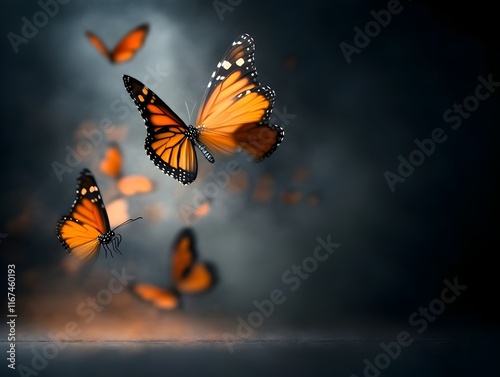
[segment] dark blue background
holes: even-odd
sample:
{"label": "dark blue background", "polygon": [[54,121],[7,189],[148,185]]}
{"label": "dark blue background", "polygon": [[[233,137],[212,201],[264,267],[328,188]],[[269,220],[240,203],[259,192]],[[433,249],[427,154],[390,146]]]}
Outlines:
{"label": "dark blue background", "polygon": [[[387,1],[326,1],[288,2],[244,1],[220,19],[211,1],[69,1],[16,55],[6,35],[10,32],[20,34],[22,19],[40,10],[35,1],[2,4],[2,61],[1,194],[0,233],[8,234],[0,246],[2,265],[17,263],[19,307],[24,308],[25,332],[18,328],[24,339],[36,338],[58,323],[39,320],[47,310],[41,292],[59,299],[63,309],[66,295],[74,289],[85,293],[94,290],[85,284],[61,288],[59,263],[65,255],[53,231],[58,218],[66,213],[74,197],[74,183],[81,167],[95,167],[105,150],[104,142],[92,155],[59,182],[50,164],[66,159],[66,146],[75,146],[74,132],[84,119],[96,122],[106,117],[129,128],[128,138],[123,143],[127,171],[146,175],[157,183],[156,192],[145,198],[131,199],[131,216],[139,215],[143,203],[164,203],[174,214],[159,223],[137,222],[122,229],[124,257],[100,262],[106,268],[128,266],[141,280],[163,285],[169,281],[165,260],[174,236],[184,225],[175,214],[177,197],[193,198],[196,187],[182,187],[152,165],[143,150],[144,126],[138,112],[132,109],[123,117],[109,105],[126,94],[120,76],[125,73],[141,79],[155,66],[168,73],[154,91],[187,121],[185,103],[198,106],[211,72],[227,47],[240,34],[247,32],[257,41],[256,64],[262,82],[277,91],[276,110],[296,115],[285,125],[276,116],[272,119],[286,128],[285,140],[272,158],[259,164],[248,163],[243,155],[236,157],[254,182],[265,171],[274,177],[276,191],[296,186],[290,180],[297,168],[306,166],[311,177],[297,189],[321,193],[323,200],[318,207],[282,205],[276,198],[269,206],[253,203],[250,195],[235,197],[223,192],[214,199],[211,214],[194,224],[201,256],[217,265],[221,284],[209,295],[187,301],[187,310],[202,317],[208,307],[216,307],[216,315],[234,328],[236,317],[254,310],[252,301],[267,298],[271,290],[283,287],[282,273],[312,254],[318,237],[330,236],[342,245],[330,260],[324,262],[259,330],[257,335],[290,338],[301,334],[335,336],[339,333],[362,337],[380,329],[395,329],[385,335],[391,337],[408,327],[408,316],[440,295],[444,279],[457,279],[469,287],[432,326],[432,331],[451,338],[497,330],[499,314],[495,301],[498,295],[497,249],[499,98],[496,91],[455,131],[443,119],[443,112],[475,92],[479,76],[500,80],[498,40],[494,7],[485,1],[450,5],[428,4],[422,1],[402,2],[403,10],[347,64],[339,45],[342,41],[352,45],[356,26],[362,29],[372,18],[369,11],[386,9]],[[132,27],[148,21],[152,27],[144,47],[131,62],[112,66],[87,42],[83,32],[91,29],[111,47]],[[397,172],[399,154],[406,158],[415,148],[414,139],[426,139],[439,126],[449,137],[392,193],[383,175],[385,171]],[[431,358],[404,364],[405,375],[442,375],[456,349],[433,344],[430,352],[443,352],[442,365],[433,370]],[[345,364],[341,369],[360,373],[363,357]],[[25,272],[36,271],[39,277],[35,286],[22,279]],[[230,157],[216,160],[215,171],[221,170]],[[94,170],[99,184],[106,188],[106,177]],[[256,363],[266,357],[258,352],[253,356]],[[469,346],[458,346],[466,359]],[[303,357],[313,360],[317,353],[310,351]],[[287,360],[289,350],[275,357]],[[117,315],[112,309],[105,316]],[[318,355],[329,355],[323,348]]]}

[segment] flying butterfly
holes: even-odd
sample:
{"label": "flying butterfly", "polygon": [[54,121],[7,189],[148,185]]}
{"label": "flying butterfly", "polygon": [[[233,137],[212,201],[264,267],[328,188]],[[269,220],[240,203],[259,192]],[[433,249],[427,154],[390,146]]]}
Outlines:
{"label": "flying butterfly", "polygon": [[107,256],[108,250],[113,257],[113,252],[121,253],[118,248],[122,239],[121,235],[115,233],[116,229],[131,222],[141,218],[130,219],[113,229],[111,229],[110,224],[104,203],[100,194],[100,190],[91,172],[87,169],[83,169],[78,179],[77,184],[76,198],[73,204],[69,215],[61,218],[57,224],[57,235],[61,243],[68,253],[73,255],[78,261],[82,263],[91,261],[96,259],[102,245]]}
{"label": "flying butterfly", "polygon": [[100,38],[91,32],[87,30],[86,35],[92,45],[104,56],[112,63],[123,63],[133,58],[137,52],[143,45],[146,37],[149,31],[149,24],[142,24],[125,35],[111,52],[109,51]]}
{"label": "flying butterfly", "polygon": [[132,292],[141,299],[149,302],[158,309],[167,310],[172,310],[180,306],[180,294],[186,294],[193,295],[203,293],[213,288],[216,282],[216,276],[215,267],[209,263],[197,262],[198,256],[195,237],[193,231],[189,228],[184,228],[178,235],[174,243],[171,256],[171,279],[172,283],[170,288],[166,289],[154,285],[142,283],[135,284],[131,286]]}
{"label": "flying butterfly", "polygon": [[215,162],[212,151],[231,155],[241,148],[257,161],[263,160],[271,155],[284,139],[284,131],[282,127],[269,123],[275,99],[275,92],[268,86],[261,86],[254,63],[255,46],[254,41],[247,33],[237,38],[226,52],[213,73],[204,96],[194,125],[186,125],[159,97],[143,84],[130,76],[123,75],[124,85],[137,106],[144,120],[147,131],[145,149],[151,160],[166,174],[186,185],[191,183],[197,178],[198,164],[195,147],[199,148],[208,161]]}

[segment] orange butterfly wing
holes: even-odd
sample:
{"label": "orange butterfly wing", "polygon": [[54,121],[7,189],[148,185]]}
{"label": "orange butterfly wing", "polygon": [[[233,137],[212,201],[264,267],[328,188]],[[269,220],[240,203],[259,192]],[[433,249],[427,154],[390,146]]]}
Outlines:
{"label": "orange butterfly wing", "polygon": [[213,149],[226,154],[234,153],[237,149],[242,148],[258,161],[270,156],[284,139],[284,131],[281,127],[269,123],[270,118],[275,99],[275,92],[269,87],[260,85],[254,62],[255,45],[253,40],[248,34],[244,34],[235,40],[217,66],[210,81],[197,117],[196,127],[200,130],[199,141],[209,149]]}
{"label": "orange butterfly wing", "polygon": [[190,133],[193,130],[187,126],[159,97],[140,82],[130,76],[124,75],[123,79],[126,88],[141,113],[145,123],[147,131],[147,135],[145,143],[146,151],[150,158],[163,172],[184,184],[188,184],[192,182],[196,179],[198,167],[197,159],[193,143],[194,139]]}
{"label": "orange butterfly wing", "polygon": [[129,175],[131,176],[126,176],[120,179],[117,184],[119,190],[123,195],[130,196],[147,193],[151,192],[153,190],[154,186],[153,182],[148,178],[144,176],[138,175]]}
{"label": "orange butterfly wing", "polygon": [[121,63],[130,60],[137,52],[143,45],[146,37],[149,31],[149,24],[143,24],[138,27],[127,34],[117,45],[114,50],[110,55],[111,61],[115,63]]}
{"label": "orange butterfly wing", "polygon": [[69,216],[65,216],[60,219],[57,226],[57,234],[60,241],[67,251],[69,253],[73,255],[81,262],[85,262],[97,258],[101,243],[99,236],[106,236],[110,230],[110,226],[108,216],[97,185],[92,173],[88,169],[84,169],[81,173],[77,185],[77,195],[70,212]]}
{"label": "orange butterfly wing", "polygon": [[197,256],[195,245],[195,240],[193,232],[189,229],[184,229],[179,235],[174,246],[172,258],[172,278],[175,289],[184,294],[195,294],[205,292],[214,286],[215,282],[215,269],[209,263],[204,263],[196,262]]}
{"label": "orange butterfly wing", "polygon": [[99,37],[96,36],[96,35],[89,31],[88,32],[87,30],[86,35],[90,42],[97,50],[100,53],[104,56],[109,60],[111,60],[110,54],[106,47]]}
{"label": "orange butterfly wing", "polygon": [[117,144],[112,143],[108,148],[103,159],[100,164],[100,170],[105,174],[111,177],[116,178],[120,176],[122,172],[123,158],[122,153],[120,149]]}

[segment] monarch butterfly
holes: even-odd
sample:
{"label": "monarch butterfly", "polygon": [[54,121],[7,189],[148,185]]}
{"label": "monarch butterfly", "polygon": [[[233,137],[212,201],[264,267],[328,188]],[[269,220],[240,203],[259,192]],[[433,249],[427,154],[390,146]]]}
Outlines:
{"label": "monarch butterfly", "polygon": [[102,199],[99,188],[91,172],[87,169],[83,169],[77,182],[76,198],[73,204],[69,215],[61,218],[57,224],[57,235],[61,243],[68,253],[73,255],[82,263],[97,259],[101,246],[105,247],[106,257],[108,250],[113,257],[113,251],[121,254],[118,248],[121,241],[121,235],[115,233],[116,229],[131,222],[143,218],[130,219],[126,221],[112,230],[110,227],[109,219]]}
{"label": "monarch butterfly", "polygon": [[284,138],[284,131],[282,127],[269,123],[275,99],[275,92],[268,86],[263,86],[259,83],[254,61],[255,44],[253,39],[247,34],[243,34],[234,41],[221,60],[212,75],[202,101],[195,125],[187,125],[154,93],[139,81],[127,75],[123,76],[125,87],[141,113],[147,129],[145,148],[152,161],[164,172],[185,185],[192,183],[197,177],[198,163],[194,146],[199,148],[207,160],[213,163],[214,159],[211,150],[227,154],[231,154],[242,148],[257,161],[265,159],[273,153]]}
{"label": "monarch butterfly", "polygon": [[194,232],[189,228],[185,228],[177,236],[172,250],[171,261],[172,286],[168,289],[164,289],[150,284],[139,283],[131,286],[132,292],[143,300],[150,302],[157,308],[165,310],[171,310],[177,308],[180,304],[180,294],[197,294],[205,292],[213,288],[216,282],[216,276],[215,267],[209,263],[205,263],[197,262],[197,254]]}
{"label": "monarch butterfly", "polygon": [[142,46],[149,30],[149,24],[144,24],[139,26],[125,35],[116,46],[113,51],[109,51],[101,40],[96,35],[89,31],[86,32],[86,35],[92,45],[112,63],[122,63],[131,59]]}

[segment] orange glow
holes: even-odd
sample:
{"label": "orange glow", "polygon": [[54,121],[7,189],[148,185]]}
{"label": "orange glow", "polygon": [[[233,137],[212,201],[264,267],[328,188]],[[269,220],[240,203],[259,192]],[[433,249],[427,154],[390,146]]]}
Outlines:
{"label": "orange glow", "polygon": [[266,203],[270,201],[272,197],[273,193],[272,189],[273,181],[272,177],[268,174],[262,176],[258,178],[257,183],[255,189],[253,193],[253,200],[262,203]]}
{"label": "orange glow", "polygon": [[117,226],[130,219],[128,208],[128,204],[125,199],[121,198],[122,199],[117,199],[113,201],[106,206],[111,228],[115,228]]}
{"label": "orange glow", "polygon": [[322,200],[321,195],[319,194],[310,194],[307,199],[307,203],[312,206],[316,206],[320,204]]}
{"label": "orange glow", "polygon": [[298,169],[297,169],[292,178],[293,182],[302,182],[309,178],[309,171],[307,168],[303,167],[302,167]]}
{"label": "orange glow", "polygon": [[197,208],[195,213],[198,218],[200,218],[207,215],[209,213],[211,206],[210,201],[209,203],[208,201],[203,203]]}
{"label": "orange glow", "polygon": [[298,203],[302,200],[302,195],[300,192],[296,191],[282,191],[280,194],[280,199],[282,203],[289,205],[294,205]]}
{"label": "orange glow", "polygon": [[123,195],[129,196],[151,192],[153,190],[154,186],[153,182],[148,178],[144,176],[134,175],[136,176],[128,176],[121,178],[118,182],[118,188]]}
{"label": "orange glow", "polygon": [[231,176],[228,184],[226,188],[227,192],[234,194],[236,194],[244,192],[248,189],[248,185],[249,181],[248,174],[244,171],[239,172],[241,173]]}

